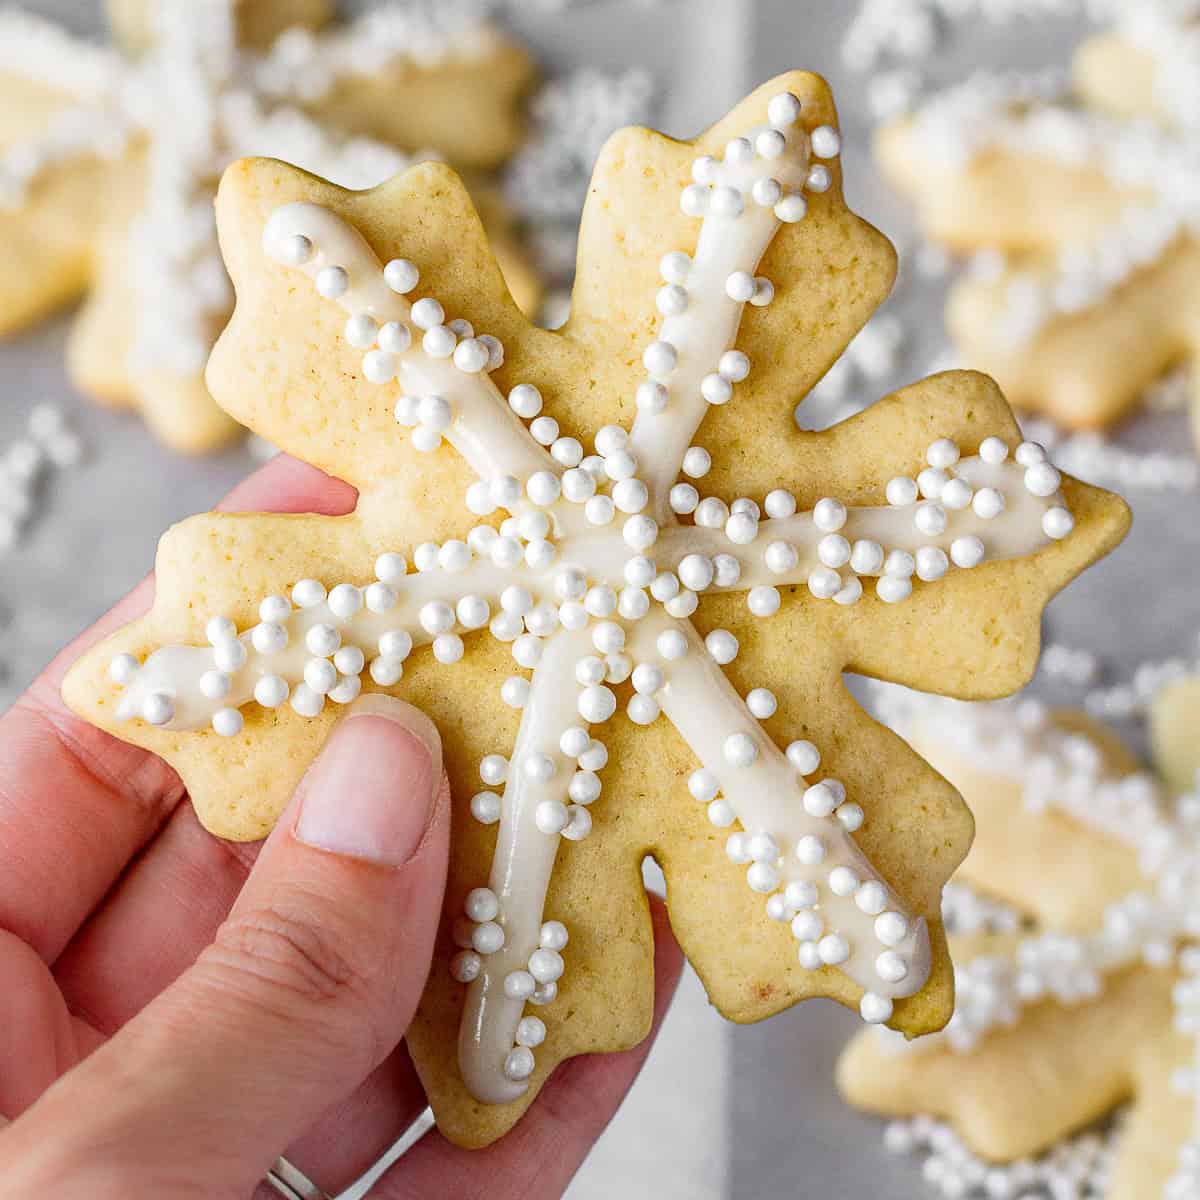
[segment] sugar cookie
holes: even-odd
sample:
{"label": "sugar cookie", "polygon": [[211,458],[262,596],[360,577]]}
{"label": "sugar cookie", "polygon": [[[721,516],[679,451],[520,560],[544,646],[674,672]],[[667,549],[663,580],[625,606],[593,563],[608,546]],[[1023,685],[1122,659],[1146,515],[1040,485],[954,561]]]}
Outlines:
{"label": "sugar cookie", "polygon": [[[1152,774],[1132,770],[1132,761],[1104,727],[1077,713],[1049,715],[1035,702],[966,706],[916,696],[888,706],[890,719],[958,786],[977,817],[977,840],[960,876],[1024,911],[1030,924],[1014,932],[950,938],[956,962],[957,1009],[945,1032],[904,1047],[874,1035],[853,1040],[838,1066],[838,1083],[850,1103],[894,1116],[927,1113],[948,1118],[971,1151],[1005,1164],[1042,1151],[1132,1097],[1132,1109],[1120,1133],[1105,1196],[1174,1197],[1195,1186],[1196,1102],[1179,1094],[1196,1059],[1195,984],[1179,980],[1200,968],[1194,948],[1197,874],[1196,794],[1174,803]],[[1159,720],[1179,719],[1179,699],[1163,696]]]}
{"label": "sugar cookie", "polygon": [[202,821],[221,837],[262,837],[347,701],[362,688],[395,688],[438,720],[456,805],[446,928],[409,1046],[441,1127],[455,1142],[481,1146],[508,1130],[564,1057],[632,1045],[647,1032],[651,1003],[650,930],[638,864],[651,852],[666,870],[673,928],[723,1014],[755,1021],[810,995],[831,996],[910,1034],[938,1028],[949,1014],[949,974],[937,910],[942,883],[966,851],[971,825],[953,790],[856,704],[841,680],[845,669],[972,697],[1012,692],[1031,673],[1045,601],[1123,536],[1129,515],[1120,499],[1060,476],[1039,447],[1022,441],[999,391],[981,375],[951,372],[912,386],[822,434],[796,431],[791,411],[884,296],[895,272],[891,246],[843,205],[833,102],[819,77],[796,71],[765,85],[694,143],[631,128],[612,137],[598,163],[584,216],[571,319],[560,332],[533,328],[510,300],[463,186],[446,165],[424,163],[369,193],[350,193],[271,160],[234,164],[218,193],[218,223],[238,306],[209,363],[208,385],[233,418],[359,489],[358,509],[348,517],[211,514],[180,524],[160,542],[154,610],[82,659],[64,685],[70,706],[106,729],[164,755],[182,774]]}
{"label": "sugar cookie", "polygon": [[[0,333],[20,329],[86,290],[90,292],[68,350],[73,382],[103,403],[139,409],[166,443],[184,451],[208,451],[237,434],[238,426],[211,401],[202,377],[204,361],[232,303],[208,207],[219,171],[235,157],[271,152],[354,188],[371,185],[403,168],[409,151],[446,154],[470,166],[492,166],[509,154],[519,136],[519,101],[532,71],[524,51],[474,21],[470,5],[448,3],[434,20],[387,9],[319,34],[292,27],[260,54],[247,53],[239,40],[325,7],[282,0],[251,6],[233,1],[157,0],[120,7],[125,16],[162,26],[154,48],[136,63],[72,42],[53,26],[13,12],[0,15],[0,111],[17,108],[28,116],[0,120],[0,244],[9,267],[0,286]],[[541,289],[518,249],[503,207],[493,195],[485,204],[491,228],[517,300],[535,307]]]}
{"label": "sugar cookie", "polygon": [[1200,263],[1189,199],[1200,187],[1200,161],[1196,153],[1196,78],[1200,77],[1200,42],[1195,25],[1167,4],[1127,5],[1116,30],[1086,42],[1076,56],[1074,93],[1049,79],[980,73],[926,101],[914,114],[886,125],[877,139],[877,155],[887,176],[917,203],[922,224],[931,238],[957,251],[976,252],[975,269],[952,288],[947,307],[947,327],[964,359],[995,376],[1016,408],[1045,413],[1072,430],[1109,427],[1140,404],[1147,388],[1172,364],[1193,359],[1199,342],[1190,315],[1200,291]]}
{"label": "sugar cookie", "polygon": [[[316,30],[327,24],[335,14],[334,0],[256,0],[233,0],[238,44],[265,50],[285,31],[300,29]],[[160,0],[106,0],[105,9],[114,37],[131,52],[144,52],[159,40],[156,8]]]}

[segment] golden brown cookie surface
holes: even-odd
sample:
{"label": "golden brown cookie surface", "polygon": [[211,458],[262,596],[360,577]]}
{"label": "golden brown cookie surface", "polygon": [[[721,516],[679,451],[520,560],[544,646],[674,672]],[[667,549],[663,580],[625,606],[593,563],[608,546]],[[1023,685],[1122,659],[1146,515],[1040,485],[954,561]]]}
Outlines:
{"label": "golden brown cookie surface", "polygon": [[[318,29],[333,19],[335,8],[329,0],[234,0],[234,10],[239,42],[247,46],[262,49],[267,47],[283,32],[297,28]],[[160,18],[161,0],[106,0],[107,17],[114,34],[127,49],[138,52],[151,48],[159,39],[157,23]]]}
{"label": "golden brown cookie surface", "polygon": [[[887,292],[895,265],[891,247],[841,201],[832,101],[818,77],[796,72],[765,86],[692,144],[633,129],[612,138],[597,167],[585,216],[571,322],[556,334],[530,327],[509,298],[463,186],[446,166],[425,163],[370,193],[350,193],[272,161],[238,163],[225,176],[218,203],[222,247],[239,299],[208,369],[211,389],[237,420],[359,489],[358,510],[349,517],[208,515],[183,523],[161,541],[154,611],[75,667],[64,693],[90,719],[165,756],[182,773],[203,822],[222,837],[255,838],[267,831],[337,716],[318,692],[329,668],[272,659],[289,701],[233,708],[262,665],[221,639],[276,614],[312,650],[304,625],[326,615],[372,662],[360,685],[395,688],[439,722],[456,804],[447,926],[409,1045],[444,1132],[474,1146],[505,1133],[563,1058],[636,1043],[650,1019],[649,928],[638,868],[648,852],[665,867],[673,927],[719,1008],[736,1021],[757,1020],[809,995],[830,995],[911,1033],[939,1027],[949,1012],[949,972],[936,915],[941,884],[965,852],[971,825],[953,790],[854,703],[841,678],[846,669],[973,697],[1017,688],[1036,660],[1040,611],[1050,595],[1123,536],[1128,514],[1118,499],[1059,476],[1019,439],[1010,413],[991,381],[965,372],[937,376],[822,434],[800,434],[790,411]],[[570,931],[554,1002],[530,1009],[545,1037],[526,1060],[510,1039],[498,1061],[456,1051],[463,1005],[513,1013],[486,999],[525,967],[504,957],[538,933],[543,916]],[[803,937],[762,910],[788,915],[782,882],[811,883],[820,874],[798,842],[824,821],[822,890],[837,866],[859,873],[820,893],[832,941]],[[452,928],[468,892],[490,881],[506,942],[487,950],[492,933]],[[206,695],[178,675],[218,654],[230,670]],[[947,511],[897,496],[928,466],[927,492],[951,485]],[[400,574],[386,552],[415,558],[417,574]],[[333,687],[355,693],[347,654]],[[506,774],[506,796],[471,796]],[[508,594],[506,570],[531,594]],[[788,188],[753,187],[776,172]],[[475,333],[500,339],[499,358]]]}
{"label": "golden brown cookie surface", "polygon": [[1195,119],[1187,88],[1195,73],[1193,29],[1186,14],[1166,6],[1139,5],[1113,11],[1115,27],[1084,42],[1075,57],[1072,88],[1051,92],[1034,79],[1005,82],[1000,76],[977,75],[930,98],[911,115],[881,130],[875,148],[884,173],[915,203],[927,235],[955,252],[977,255],[974,268],[953,285],[947,305],[947,327],[964,360],[994,376],[1016,408],[1044,414],[1071,430],[1108,428],[1134,411],[1165,370],[1195,357],[1198,336],[1193,318],[1200,271],[1194,237],[1177,199],[1199,187],[1194,149]]}
{"label": "golden brown cookie surface", "polygon": [[[211,401],[203,380],[203,364],[233,302],[207,214],[219,172],[236,157],[268,150],[354,187],[372,184],[407,165],[409,153],[449,156],[471,166],[491,167],[508,157],[522,133],[521,102],[533,72],[525,51],[493,30],[465,20],[427,29],[417,15],[377,13],[315,33],[329,12],[324,0],[271,0],[251,5],[225,0],[202,4],[138,0],[112,6],[113,22],[131,44],[154,45],[136,62],[73,42],[51,25],[7,12],[0,20],[7,69],[0,75],[0,251],[15,267],[0,287],[0,333],[16,332],[87,290],[91,293],[69,353],[73,381],[102,403],[139,409],[166,444],[189,453],[214,449],[238,435],[238,427]],[[491,202],[491,220],[518,299],[536,307],[541,289],[507,222],[503,204]],[[210,146],[204,162],[185,147]]]}
{"label": "golden brown cookie surface", "polygon": [[[1171,791],[1146,771],[1137,772],[1110,730],[1079,713],[1047,714],[1035,705],[956,706],[917,697],[894,708],[898,726],[958,786],[978,818],[976,841],[962,875],[1023,915],[1024,923],[1006,932],[951,934],[959,985],[955,1017],[944,1033],[903,1048],[869,1033],[855,1037],[839,1061],[838,1085],[851,1104],[892,1116],[931,1114],[947,1119],[973,1152],[1001,1165],[1042,1153],[1127,1102],[1103,1194],[1111,1199],[1187,1194],[1186,1144],[1195,1136],[1195,1104],[1179,1085],[1197,1057],[1192,1006],[1195,964],[1187,905],[1196,852],[1186,806],[1175,811]],[[1181,731],[1187,720],[1179,684],[1161,695],[1156,724]],[[1176,766],[1183,767],[1179,743],[1174,748]]]}

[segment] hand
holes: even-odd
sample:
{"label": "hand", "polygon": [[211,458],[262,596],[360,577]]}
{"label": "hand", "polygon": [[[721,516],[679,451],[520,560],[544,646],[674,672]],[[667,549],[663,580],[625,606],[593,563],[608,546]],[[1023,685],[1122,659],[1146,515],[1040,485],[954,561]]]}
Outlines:
{"label": "hand", "polygon": [[[369,1167],[425,1107],[424,1096],[401,1041],[427,976],[445,881],[450,806],[436,730],[419,712],[393,697],[367,697],[338,724],[269,840],[256,846],[220,842],[200,828],[177,776],[157,757],[112,738],[70,715],[57,695],[63,673],[83,649],[148,608],[154,583],[149,578],[60,657],[0,721],[0,1122],[0,1197],[85,1198],[274,1197],[260,1181],[281,1150],[332,1195]],[[485,1151],[461,1152],[432,1131],[396,1164],[370,1193],[381,1200],[486,1194],[496,1200],[558,1197],[636,1078],[654,1035],[631,1052],[574,1059],[557,1070],[516,1130]],[[341,513],[353,509],[354,490],[282,455],[229,496],[222,508]],[[656,1032],[682,965],[661,904],[656,901]]]}

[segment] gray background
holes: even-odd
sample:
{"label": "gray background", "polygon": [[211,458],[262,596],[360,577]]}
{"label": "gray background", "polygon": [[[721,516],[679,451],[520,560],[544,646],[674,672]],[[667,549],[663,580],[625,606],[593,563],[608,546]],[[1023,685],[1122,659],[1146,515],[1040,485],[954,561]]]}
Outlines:
{"label": "gray background", "polygon": [[[573,1200],[618,1196],[688,1200],[789,1195],[890,1200],[931,1195],[914,1164],[885,1156],[876,1123],[841,1107],[830,1083],[832,1064],[857,1018],[824,1002],[813,1002],[753,1028],[726,1025],[708,1008],[697,980],[689,975],[644,1077],[570,1190]],[[64,642],[101,613],[151,567],[156,538],[171,521],[208,508],[255,464],[243,447],[203,461],[173,457],[151,440],[137,419],[93,409],[72,393],[61,366],[65,317],[0,346],[0,448],[21,432],[32,404],[48,399],[65,406],[90,447],[86,464],[48,479],[39,515],[17,551],[0,559],[0,674],[0,704],[6,704]],[[870,124],[862,102],[864,81],[842,70],[837,47],[854,5],[814,0],[677,0],[659,3],[603,2],[569,15],[521,14],[514,21],[552,69],[586,63],[615,69],[643,64],[668,88],[662,124],[671,134],[690,134],[717,117],[752,84],[795,65],[827,73],[842,107],[848,201],[909,251],[913,233],[904,208],[882,187],[865,151]],[[1192,652],[1196,628],[1192,590],[1200,541],[1200,505],[1194,495],[1134,493],[1135,530],[1123,547],[1054,602],[1047,618],[1049,635],[1103,653],[1111,678],[1126,678],[1139,661]],[[935,61],[937,78],[957,79],[973,65],[1061,63],[1084,27],[1061,19],[999,28],[979,23],[955,34]],[[920,376],[941,347],[940,284],[920,281],[908,270],[891,305],[903,315],[912,339],[894,379],[868,385],[872,396]],[[1118,436],[1124,446],[1187,452],[1186,420],[1178,413],[1139,417]],[[97,4],[76,0],[26,0],[24,5],[89,31],[98,28]]]}

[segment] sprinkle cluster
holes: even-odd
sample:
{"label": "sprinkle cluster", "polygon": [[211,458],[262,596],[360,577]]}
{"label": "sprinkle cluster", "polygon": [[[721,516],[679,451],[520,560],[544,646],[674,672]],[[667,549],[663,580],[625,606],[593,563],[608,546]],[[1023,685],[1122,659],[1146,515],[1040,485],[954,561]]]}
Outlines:
{"label": "sprinkle cluster", "polygon": [[[481,887],[469,892],[464,905],[465,916],[455,923],[454,942],[461,948],[451,961],[450,970],[455,981],[468,985],[480,975],[484,956],[498,952],[505,943],[504,929],[496,920],[500,913],[499,899],[489,888]],[[506,996],[537,1006],[549,1004],[557,997],[558,983],[566,970],[562,952],[568,941],[568,930],[560,921],[546,921],[541,927],[538,948],[532,952],[525,967],[508,973],[502,982]],[[535,1066],[533,1050],[546,1039],[546,1025],[537,1015],[522,1016],[517,1026],[514,1046],[505,1059],[504,1072],[514,1083],[528,1079]]]}
{"label": "sprinkle cluster", "polygon": [[299,26],[284,32],[252,67],[252,80],[261,93],[275,102],[312,104],[320,102],[341,80],[358,75],[374,74],[389,67],[431,69],[447,62],[479,60],[493,51],[497,34],[485,24],[491,5],[477,0],[439,0],[432,4],[391,4],[366,10],[361,17],[343,27],[317,33]]}
{"label": "sprinkle cluster", "polygon": [[1063,1142],[1038,1159],[1022,1159],[1010,1164],[993,1164],[975,1156],[949,1125],[924,1115],[888,1123],[883,1133],[886,1150],[897,1155],[921,1155],[921,1178],[947,1200],[1099,1200],[1108,1195],[1109,1176],[1120,1145],[1121,1127],[1120,1118],[1100,1133],[1084,1133]]}
{"label": "sprinkle cluster", "polygon": [[1088,737],[1054,727],[1042,705],[1030,700],[977,706],[912,694],[883,699],[887,717],[901,728],[921,728],[923,736],[937,736],[980,770],[1021,778],[1025,805],[1036,812],[1054,806],[1078,821],[1136,848],[1143,872],[1157,884],[1155,893],[1136,892],[1108,906],[1100,929],[1084,935],[1041,933],[1022,939],[1012,959],[984,956],[956,969],[957,1009],[944,1034],[954,1049],[968,1050],[988,1029],[1014,1021],[1021,1008],[1047,995],[1074,1004],[1098,994],[1104,974],[1141,960],[1163,966],[1173,960],[1178,943],[1200,929],[1193,906],[1200,869],[1197,847],[1196,797],[1180,798],[1172,815],[1156,780],[1145,772],[1116,777],[1107,772],[1100,750]]}
{"label": "sprinkle cluster", "polygon": [[70,428],[62,411],[54,405],[40,404],[31,409],[25,436],[12,442],[0,452],[0,556],[16,545],[22,531],[34,517],[37,493],[40,482],[50,470],[74,467],[83,456],[83,444],[77,434]]}
{"label": "sprinkle cluster", "polygon": [[236,45],[232,0],[196,5],[187,0],[164,0],[157,8],[160,35],[154,48],[135,63],[74,41],[52,24],[15,12],[0,13],[0,40],[5,66],[37,80],[62,80],[79,103],[55,116],[44,131],[0,152],[0,206],[16,207],[27,200],[30,188],[47,170],[87,157],[120,158],[135,140],[148,144],[148,194],[132,233],[131,264],[136,302],[133,367],[185,376],[201,371],[232,295],[216,243],[211,200],[213,182],[231,160],[263,153],[291,161],[346,187],[369,187],[402,170],[411,160],[390,146],[371,139],[333,134],[295,105],[315,102],[341,80],[409,60],[425,64],[486,52],[488,44],[475,2],[443,0],[426,14],[400,5],[370,11],[344,29],[318,34],[298,29],[284,33],[263,57]]}
{"label": "sprinkle cluster", "polygon": [[[844,605],[859,601],[867,577],[884,603],[903,602],[915,586],[985,561],[992,526],[999,556],[1031,552],[1071,531],[1072,518],[1059,497],[1060,476],[1039,445],[987,438],[969,460],[951,439],[934,440],[918,473],[888,481],[885,505],[859,510],[827,496],[805,513],[785,488],[728,502],[696,487],[712,466],[709,452],[690,442],[708,406],[728,404],[752,365],[734,343],[742,307],[771,304],[776,287],[754,270],[776,230],[806,216],[805,191],[820,193],[833,183],[826,159],[840,150],[836,130],[798,128],[800,100],[788,93],[771,99],[767,125],[727,144],[722,158],[699,157],[679,199],[682,210],[705,224],[692,255],[673,249],[661,259],[660,329],[643,353],[634,427],[606,426],[595,432],[590,453],[549,415],[538,387],[520,381],[503,396],[489,374],[503,362],[503,346],[421,292],[418,265],[400,257],[382,265],[354,228],[316,205],[287,205],[273,213],[263,237],[268,255],[311,278],[318,293],[346,311],[344,338],[361,356],[362,377],[395,393],[394,414],[420,453],[453,445],[479,476],[464,497],[478,522],[463,538],[416,546],[410,565],[399,551],[380,555],[372,584],[300,580],[289,595],[264,599],[258,625],[241,633],[224,615],[208,621],[209,647],[164,647],[140,664],[126,656],[113,663],[123,715],[236,737],[248,699],[310,716],[357,696],[364,670],[381,688],[396,685],[413,648],[427,644],[441,664],[462,660],[466,635],[484,629],[509,646],[518,670],[500,686],[501,701],[527,712],[512,755],[485,755],[470,810],[483,824],[498,824],[496,872],[466,897],[453,972],[471,986],[467,1004],[486,1004],[495,978],[511,1013],[554,998],[567,932],[555,921],[515,919],[528,897],[504,892],[510,878],[544,893],[560,844],[587,838],[609,752],[591,729],[615,716],[624,683],[625,713],[638,726],[668,717],[702,761],[687,785],[716,828],[730,829],[725,848],[772,920],[789,923],[803,967],[841,966],[863,985],[860,1013],[871,1023],[890,1018],[893,998],[918,988],[928,970],[925,925],[909,916],[849,838],[865,818],[839,779],[820,776],[821,752],[807,740],[779,749],[760,727],[779,707],[772,691],[759,685],[739,697],[720,669],[738,655],[737,637],[720,628],[702,639],[688,621],[706,592],[743,590],[750,613],[765,619],[780,610],[785,586]],[[503,1051],[503,1078],[520,1086],[534,1069],[533,1049],[546,1033],[540,1019],[519,1015]],[[859,520],[887,533],[886,541],[853,535]],[[521,823],[513,796],[533,796]],[[724,329],[720,346],[699,334]]]}
{"label": "sprinkle cluster", "polygon": [[[1063,78],[1056,71],[1027,75],[981,71],[935,95],[915,109],[915,129],[925,152],[936,162],[958,170],[988,150],[999,148],[1076,167],[1094,165],[1117,190],[1144,189],[1151,193],[1149,201],[1130,201],[1113,225],[1091,241],[1063,246],[1051,269],[1015,269],[1007,280],[1000,336],[1013,351],[1028,345],[1054,317],[1075,314],[1099,304],[1136,272],[1160,259],[1183,235],[1196,232],[1195,196],[1200,173],[1197,143],[1185,122],[1182,129],[1168,132],[1145,122],[1122,121],[1075,107],[1067,95]],[[1157,37],[1155,45],[1172,46],[1175,57],[1188,46],[1193,68],[1200,68],[1197,34],[1170,21],[1173,35]],[[1167,65],[1159,65],[1158,76],[1166,76]]]}
{"label": "sprinkle cluster", "polygon": [[[1176,1028],[1191,1038],[1200,1038],[1200,951],[1193,944],[1200,934],[1200,788],[1170,801],[1152,776],[1140,772],[1118,778],[1106,773],[1100,749],[1087,737],[1053,726],[1041,706],[1031,701],[968,705],[909,694],[884,699],[888,715],[901,729],[920,727],[924,736],[939,736],[970,760],[975,769],[1021,778],[1026,806],[1036,810],[1055,806],[1081,823],[1127,843],[1138,852],[1139,866],[1152,885],[1107,906],[1099,929],[1079,935],[1044,932],[1021,938],[1012,956],[986,955],[956,968],[956,1010],[943,1035],[950,1047],[966,1052],[993,1027],[1015,1024],[1023,1007],[1051,996],[1062,1004],[1083,1003],[1101,993],[1107,973],[1138,963],[1161,967],[1177,964],[1182,975],[1174,990]],[[1181,1200],[1194,1194],[1200,1175],[1200,1140],[1183,1146],[1178,1171],[1166,1187],[1166,1200]],[[1200,1068],[1177,1071],[1172,1085],[1200,1107]]]}
{"label": "sprinkle cluster", "polygon": [[968,936],[980,934],[1003,934],[1016,932],[1024,922],[1021,913],[1010,905],[979,893],[962,881],[950,880],[944,888],[942,898],[942,918],[947,934],[951,936]]}
{"label": "sprinkle cluster", "polygon": [[[1145,492],[1194,492],[1200,485],[1200,466],[1194,453],[1175,454],[1162,450],[1137,451],[1108,440],[1098,433],[1089,431],[1066,434],[1047,420],[1031,419],[1023,423],[1030,436],[1053,452],[1056,464],[1064,471],[1079,479],[1122,492],[1133,490]],[[1155,409],[1165,390],[1177,396],[1191,388],[1191,379],[1179,371],[1145,392],[1145,405]]]}
{"label": "sprinkle cluster", "polygon": [[1127,681],[1117,683],[1110,686],[1093,688],[1084,696],[1084,706],[1091,715],[1108,720],[1122,720],[1144,715],[1156,696],[1167,686],[1186,677],[1200,673],[1200,657],[1195,657],[1190,661],[1179,655],[1162,660],[1142,662]]}

